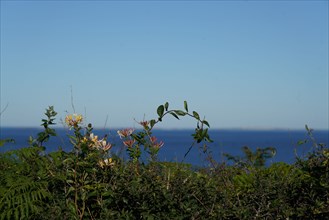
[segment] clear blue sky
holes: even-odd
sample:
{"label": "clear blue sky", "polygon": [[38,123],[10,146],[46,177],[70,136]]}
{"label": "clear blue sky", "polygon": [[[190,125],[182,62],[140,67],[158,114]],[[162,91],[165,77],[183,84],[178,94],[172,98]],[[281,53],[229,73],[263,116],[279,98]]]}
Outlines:
{"label": "clear blue sky", "polygon": [[[107,128],[137,126],[135,120],[156,118],[156,107],[168,101],[172,108],[183,108],[183,101],[188,100],[189,108],[206,116],[213,128],[232,128],[267,129],[272,128],[303,129],[305,124],[316,129],[328,129],[328,1],[143,1],[1,1],[1,110],[8,106],[1,116],[1,126],[39,126],[46,106],[53,105],[58,112],[58,119],[65,117],[66,111],[73,113],[71,102],[71,85],[73,92],[75,111],[86,115],[87,121],[98,127],[103,127],[108,115]],[[187,118],[179,121],[168,119],[158,128],[194,128],[195,122]]]}

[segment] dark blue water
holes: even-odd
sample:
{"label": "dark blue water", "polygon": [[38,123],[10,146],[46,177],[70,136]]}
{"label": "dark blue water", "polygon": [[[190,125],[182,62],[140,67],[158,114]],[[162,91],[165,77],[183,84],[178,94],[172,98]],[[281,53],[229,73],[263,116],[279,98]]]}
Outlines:
{"label": "dark blue water", "polygon": [[[296,145],[298,141],[308,139],[307,132],[303,130],[268,130],[264,131],[246,130],[210,130],[209,133],[214,142],[208,145],[208,150],[212,152],[212,156],[216,161],[221,162],[225,160],[223,153],[227,153],[233,155],[243,155],[241,149],[243,146],[247,146],[254,150],[258,147],[260,148],[271,147],[275,147],[277,150],[276,156],[268,161],[269,163],[280,162],[293,163],[297,155],[301,157],[306,155],[312,148],[312,141],[300,146]],[[193,142],[192,134],[194,130],[155,130],[153,133],[157,138],[165,143],[159,152],[158,159],[162,161],[176,161],[181,162],[189,148]],[[13,138],[16,143],[8,143],[4,146],[0,148],[0,152],[28,146],[28,136],[36,137],[41,130],[37,128],[0,128],[0,139]],[[68,140],[68,135],[70,131],[60,128],[55,131],[59,134],[55,137],[51,137],[49,141],[45,144],[47,152],[55,151],[60,147],[67,151],[72,150],[72,146]],[[94,129],[94,133],[100,137],[106,134],[108,135],[108,140],[116,146],[110,150],[114,153],[122,157],[127,158],[125,148],[121,142],[115,130]],[[183,161],[194,165],[203,166],[209,164],[205,159],[205,155],[202,150],[203,143],[195,145]],[[328,144],[329,131],[325,131],[321,130],[312,132],[314,137],[318,143]]]}

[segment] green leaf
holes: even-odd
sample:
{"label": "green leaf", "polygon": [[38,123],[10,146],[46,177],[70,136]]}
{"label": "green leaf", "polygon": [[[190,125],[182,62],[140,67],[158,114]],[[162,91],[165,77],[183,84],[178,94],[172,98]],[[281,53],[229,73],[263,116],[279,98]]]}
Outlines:
{"label": "green leaf", "polygon": [[181,116],[185,116],[186,114],[184,111],[178,110],[173,111],[178,115]]}
{"label": "green leaf", "polygon": [[14,139],[1,139],[0,142],[0,147],[4,145],[6,143],[15,143]]}
{"label": "green leaf", "polygon": [[152,129],[156,123],[156,122],[153,118],[151,121],[150,119],[150,123],[151,129]]}
{"label": "green leaf", "polygon": [[206,126],[210,128],[210,127],[209,123],[205,120],[203,120],[202,123],[206,125]]}
{"label": "green leaf", "polygon": [[131,133],[131,138],[132,136],[134,140],[135,139],[138,143],[139,142],[143,139],[142,138],[138,136],[139,135],[133,133],[132,135]]}
{"label": "green leaf", "polygon": [[170,112],[171,115],[175,117],[175,118],[179,120],[179,118],[174,112]]}
{"label": "green leaf", "polygon": [[184,101],[184,108],[186,111],[187,113],[188,111],[188,106],[187,101]]}
{"label": "green leaf", "polygon": [[76,188],[72,186],[70,186],[68,190],[68,194],[69,193],[76,190]]}
{"label": "green leaf", "polygon": [[197,112],[193,111],[193,115],[198,121],[200,119],[199,114]]}
{"label": "green leaf", "polygon": [[108,191],[103,192],[102,195],[103,197],[107,197],[112,195],[113,193],[112,192],[108,190]]}
{"label": "green leaf", "polygon": [[205,140],[210,143],[212,143],[214,141],[211,139],[210,138],[207,134],[207,137],[205,137]]}
{"label": "green leaf", "polygon": [[65,181],[69,184],[73,184],[74,182],[75,181],[69,179]]}
{"label": "green leaf", "polygon": [[207,135],[208,129],[204,129],[202,132],[202,138],[205,138]]}
{"label": "green leaf", "polygon": [[169,103],[167,101],[165,104],[165,110],[168,111]]}
{"label": "green leaf", "polygon": [[308,141],[306,140],[301,140],[297,142],[297,145],[302,145],[306,143]]}
{"label": "green leaf", "polygon": [[74,163],[74,160],[72,158],[68,158],[64,160],[63,159],[63,164],[65,164],[68,163],[66,164],[73,163]]}
{"label": "green leaf", "polygon": [[161,105],[157,108],[157,113],[161,119],[162,115],[163,117],[164,111],[164,107],[165,106]]}

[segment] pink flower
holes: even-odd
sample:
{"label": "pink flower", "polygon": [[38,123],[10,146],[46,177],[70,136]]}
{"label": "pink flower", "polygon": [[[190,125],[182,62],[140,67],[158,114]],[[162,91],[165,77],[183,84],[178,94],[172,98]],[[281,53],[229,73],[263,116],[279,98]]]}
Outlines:
{"label": "pink flower", "polygon": [[153,136],[149,138],[151,139],[150,140],[151,142],[153,147],[157,148],[161,148],[164,144],[164,142],[163,141],[157,142],[157,138]]}
{"label": "pink flower", "polygon": [[158,142],[160,143],[156,143],[152,146],[156,148],[161,148],[164,144],[164,142],[162,141]]}
{"label": "pink flower", "polygon": [[128,147],[132,147],[135,142],[134,138],[133,140],[129,140],[123,141],[123,144]]}
{"label": "pink flower", "polygon": [[99,143],[101,147],[104,151],[106,151],[112,148],[112,144],[107,142],[105,142],[107,141],[103,139],[99,141]]}
{"label": "pink flower", "polygon": [[144,129],[148,129],[149,122],[147,121],[140,121],[142,122],[138,123],[144,127]]}
{"label": "pink flower", "polygon": [[154,136],[150,137],[150,140],[153,145],[157,140],[158,139]]}
{"label": "pink flower", "polygon": [[128,129],[118,130],[117,132],[121,139],[124,138],[129,137],[134,131],[134,129],[130,128],[126,128]]}

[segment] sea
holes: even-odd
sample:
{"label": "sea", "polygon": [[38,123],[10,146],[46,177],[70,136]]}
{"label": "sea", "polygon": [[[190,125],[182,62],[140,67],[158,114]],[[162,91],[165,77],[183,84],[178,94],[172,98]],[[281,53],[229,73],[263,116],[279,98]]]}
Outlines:
{"label": "sea", "polygon": [[[314,149],[314,143],[308,135],[306,130],[251,130],[229,129],[210,129],[209,132],[210,137],[214,143],[207,143],[193,144],[193,139],[192,135],[195,130],[185,129],[179,130],[173,129],[171,130],[154,130],[152,135],[156,136],[158,141],[163,141],[164,143],[158,154],[158,160],[170,162],[180,162],[189,163],[195,166],[211,166],[208,160],[209,156],[218,163],[230,163],[225,155],[226,154],[243,157],[242,147],[247,146],[254,151],[258,148],[272,147],[276,148],[276,155],[272,158],[268,159],[267,164],[282,162],[293,164],[297,158],[304,158]],[[38,128],[0,127],[0,139],[14,139],[16,143],[7,143],[0,148],[0,153],[3,152],[28,146],[28,137],[37,137],[38,132],[43,130]],[[49,141],[44,144],[46,148],[46,152],[56,151],[60,148],[66,151],[72,151],[72,145],[69,141],[68,135],[72,135],[72,131],[64,128],[56,128],[57,137],[50,137]],[[117,133],[117,129],[94,129],[93,133],[101,139],[104,135],[108,136],[107,140],[113,144],[111,153],[123,158],[127,160],[128,156],[125,148]],[[314,130],[312,134],[316,143],[328,146],[329,134],[329,130]],[[147,163],[148,158],[145,152],[141,159]],[[303,140],[307,140],[306,144],[299,145],[298,143]]]}

